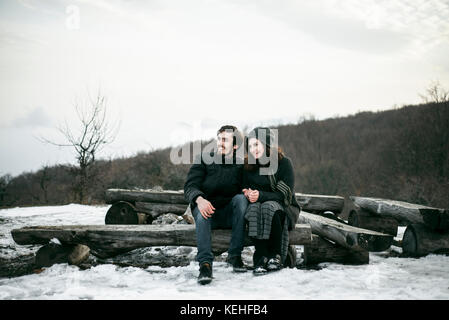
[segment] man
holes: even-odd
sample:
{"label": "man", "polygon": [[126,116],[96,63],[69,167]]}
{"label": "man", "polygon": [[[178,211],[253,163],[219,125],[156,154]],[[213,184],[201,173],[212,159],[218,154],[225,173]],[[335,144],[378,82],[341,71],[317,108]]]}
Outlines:
{"label": "man", "polygon": [[241,258],[245,233],[245,222],[244,217],[248,202],[241,190],[243,160],[236,157],[236,152],[243,142],[243,136],[235,126],[226,125],[220,128],[217,133],[217,150],[210,153],[201,153],[201,159],[197,159],[190,169],[187,178],[184,188],[185,199],[190,203],[193,216],[195,220],[198,252],[197,257],[200,267],[200,273],[198,279],[199,284],[209,284],[212,280],[212,269],[213,257],[211,242],[211,230],[219,228],[232,228],[232,235],[228,253],[228,263],[233,266],[234,272],[245,272],[246,270]]}

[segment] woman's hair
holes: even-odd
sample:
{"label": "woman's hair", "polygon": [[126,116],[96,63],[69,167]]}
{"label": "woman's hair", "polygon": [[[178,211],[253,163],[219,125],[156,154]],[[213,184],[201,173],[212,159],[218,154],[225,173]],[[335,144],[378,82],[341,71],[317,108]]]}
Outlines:
{"label": "woman's hair", "polygon": [[[244,159],[244,170],[251,171],[253,171],[257,169],[257,168],[261,166],[259,163],[257,159],[255,159],[249,151],[249,146],[247,142],[246,145],[246,150],[245,148],[246,153]],[[279,161],[283,159],[285,155],[281,147],[277,146],[277,160]],[[269,147],[264,144],[265,151],[268,158],[270,158],[271,152],[271,148]],[[270,164],[268,163],[264,165],[262,166],[267,166]]]}

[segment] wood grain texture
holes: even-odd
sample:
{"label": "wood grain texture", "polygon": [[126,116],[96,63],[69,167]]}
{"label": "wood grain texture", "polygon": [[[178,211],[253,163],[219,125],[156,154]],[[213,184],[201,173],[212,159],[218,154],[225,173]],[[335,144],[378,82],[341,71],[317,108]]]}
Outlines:
{"label": "wood grain texture", "polygon": [[398,224],[397,220],[391,217],[373,214],[361,208],[357,208],[349,213],[348,223],[353,226],[370,230],[372,230],[391,235],[396,236],[398,231]]}
{"label": "wood grain texture", "polygon": [[[63,226],[33,226],[16,229],[10,231],[15,242],[22,245],[35,244],[47,244],[51,239],[55,238],[64,244],[82,244],[86,245],[91,249],[91,253],[98,257],[105,258],[124,253],[138,248],[152,246],[191,246],[196,247],[196,235],[195,226],[191,225],[85,225]],[[301,245],[310,243],[311,239],[311,228],[309,225],[297,224],[294,230],[290,231],[289,236],[291,245]],[[225,230],[212,230],[212,249],[218,252],[227,250],[231,239],[231,229]],[[248,246],[252,245],[251,239],[246,236],[244,245]]]}
{"label": "wood grain texture", "polygon": [[339,196],[317,195],[308,194],[296,193],[296,199],[298,203],[302,209],[308,212],[320,212],[331,211],[336,214],[342,213],[344,206],[344,197]]}
{"label": "wood grain texture", "polygon": [[312,229],[312,233],[333,241],[343,247],[358,250],[362,249],[376,252],[383,251],[389,248],[393,239],[393,236],[370,230],[355,227],[315,214],[302,211],[297,222],[310,224]]}
{"label": "wood grain texture", "polygon": [[354,203],[356,205],[374,214],[391,217],[398,221],[399,225],[404,226],[415,223],[424,223],[431,229],[441,231],[449,230],[449,215],[447,209],[436,208],[400,201],[377,198],[359,197],[351,196],[350,198]]}
{"label": "wood grain texture", "polygon": [[356,265],[367,264],[369,263],[369,251],[362,249],[358,250],[348,249],[321,237],[317,235],[312,235],[312,241],[310,244],[304,245],[304,263],[307,265],[313,265],[325,262],[331,262],[335,263]]}

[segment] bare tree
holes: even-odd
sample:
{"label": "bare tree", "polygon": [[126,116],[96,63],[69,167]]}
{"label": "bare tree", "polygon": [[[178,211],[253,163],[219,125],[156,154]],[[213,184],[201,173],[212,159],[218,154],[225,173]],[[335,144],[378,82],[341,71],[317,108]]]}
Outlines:
{"label": "bare tree", "polygon": [[12,178],[13,177],[9,174],[5,174],[5,175],[0,176],[0,206],[3,206],[4,204],[5,194],[6,196],[7,190],[6,192],[9,183],[11,182]]}
{"label": "bare tree", "polygon": [[53,177],[53,175],[48,164],[45,164],[36,174],[39,181],[39,185],[43,193],[44,197],[44,203],[48,205],[48,193],[49,185]]}
{"label": "bare tree", "polygon": [[433,81],[426,90],[426,94],[419,94],[419,95],[422,99],[424,103],[429,103],[434,102],[438,103],[441,102],[445,102],[449,101],[449,90],[447,90],[441,86],[440,82],[437,80],[438,81]]}
{"label": "bare tree", "polygon": [[99,91],[95,98],[89,97],[87,103],[81,103],[77,100],[74,105],[80,123],[80,131],[75,133],[65,120],[64,126],[58,127],[58,131],[64,135],[66,143],[57,143],[41,137],[40,140],[53,145],[64,147],[71,147],[75,150],[78,167],[73,168],[73,173],[77,179],[75,183],[75,191],[81,204],[85,201],[86,192],[92,177],[90,173],[90,169],[94,163],[99,152],[107,145],[114,141],[118,133],[120,122],[110,125],[107,118],[107,108],[106,99]]}

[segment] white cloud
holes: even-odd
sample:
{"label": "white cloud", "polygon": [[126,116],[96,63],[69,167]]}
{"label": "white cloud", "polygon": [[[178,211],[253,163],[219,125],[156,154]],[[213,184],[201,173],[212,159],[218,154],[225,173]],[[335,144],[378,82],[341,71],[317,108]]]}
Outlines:
{"label": "white cloud", "polygon": [[[372,108],[388,108],[395,104],[420,102],[417,92],[421,92],[428,80],[438,78],[443,84],[449,81],[447,57],[448,48],[444,36],[447,31],[447,5],[442,1],[433,0],[430,6],[424,2],[390,1],[245,1],[101,1],[73,0],[55,1],[24,1],[24,6],[17,2],[15,7],[0,11],[0,102],[2,126],[31,123],[30,112],[38,105],[53,123],[76,120],[72,104],[74,97],[101,86],[109,101],[108,107],[112,115],[119,115],[122,120],[121,130],[114,144],[104,154],[121,155],[131,154],[138,150],[168,146],[177,131],[185,133],[179,137],[211,137],[223,122],[240,126],[293,121],[304,114],[313,114],[320,118],[346,114]],[[66,20],[68,16],[66,9],[70,5],[79,6],[79,28],[67,28]],[[45,123],[44,118],[35,117],[36,122]]]}
{"label": "white cloud", "polygon": [[54,125],[53,121],[50,118],[42,107],[37,107],[24,116],[21,117],[14,120],[12,124],[13,127],[40,127],[38,126],[45,127],[49,127]]}

